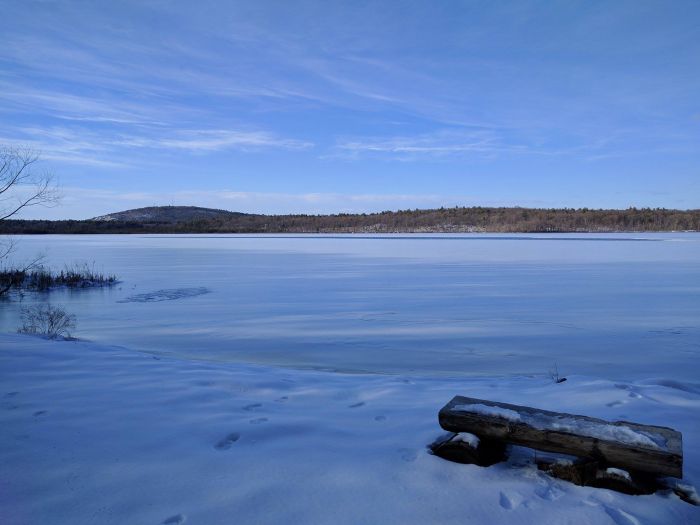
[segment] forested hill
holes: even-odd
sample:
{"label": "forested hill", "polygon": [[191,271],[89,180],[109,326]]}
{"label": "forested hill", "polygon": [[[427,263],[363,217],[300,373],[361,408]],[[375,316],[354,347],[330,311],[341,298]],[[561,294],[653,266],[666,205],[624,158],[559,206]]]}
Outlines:
{"label": "forested hill", "polygon": [[227,217],[241,215],[243,214],[224,210],[191,206],[153,206],[128,210],[109,214],[93,218],[92,221],[108,221],[135,222],[140,223],[145,222],[168,223],[189,222],[197,220],[203,220],[221,217]]}
{"label": "forested hill", "polygon": [[247,214],[191,207],[166,206],[121,212],[82,221],[12,220],[0,221],[0,234],[175,233],[381,233],[404,232],[589,232],[652,231],[700,231],[700,210],[635,209],[615,210],[502,208],[467,207],[395,211],[367,214],[304,215],[273,215]]}

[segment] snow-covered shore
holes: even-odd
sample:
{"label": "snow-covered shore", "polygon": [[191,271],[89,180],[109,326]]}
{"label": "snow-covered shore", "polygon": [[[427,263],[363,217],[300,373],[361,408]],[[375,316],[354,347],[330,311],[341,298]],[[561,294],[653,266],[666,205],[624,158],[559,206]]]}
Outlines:
{"label": "snow-covered shore", "polygon": [[504,377],[457,379],[437,379],[379,375],[351,375],[256,366],[188,361],[84,342],[56,342],[25,336],[0,334],[0,523],[11,525],[48,523],[71,524],[377,523],[454,523],[699,524],[700,507],[693,507],[672,494],[629,496],[606,490],[580,487],[545,476],[521,453],[508,462],[487,468],[450,463],[428,454],[425,446],[442,433],[437,422],[438,409],[457,394],[612,419],[623,419],[673,427],[684,433],[685,483],[700,483],[700,386],[664,378],[622,384],[578,375],[558,385],[543,377]]}

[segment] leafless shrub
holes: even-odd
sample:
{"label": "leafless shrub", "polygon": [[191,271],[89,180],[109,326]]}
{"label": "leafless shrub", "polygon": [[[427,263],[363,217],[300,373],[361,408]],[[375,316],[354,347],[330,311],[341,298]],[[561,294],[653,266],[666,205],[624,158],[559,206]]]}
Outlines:
{"label": "leafless shrub", "polygon": [[0,262],[0,298],[11,290],[24,291],[47,291],[59,287],[76,288],[107,287],[115,285],[118,281],[117,276],[100,273],[95,269],[94,264],[82,263],[67,266],[58,273],[42,265],[43,257],[38,257],[22,267],[3,267]]}
{"label": "leafless shrub", "polygon": [[[12,288],[21,288],[25,282],[28,275],[42,271],[42,263],[44,259],[44,255],[39,255],[20,266],[15,266],[11,267],[3,264],[3,253],[0,253],[0,297],[4,297]],[[15,246],[13,243],[11,249]]]}
{"label": "leafless shrub", "polygon": [[76,325],[76,319],[74,315],[67,313],[62,307],[44,303],[46,304],[35,305],[23,308],[21,313],[22,325],[18,330],[19,333],[41,335],[53,339],[62,338],[66,339],[71,337],[70,331],[75,329]]}

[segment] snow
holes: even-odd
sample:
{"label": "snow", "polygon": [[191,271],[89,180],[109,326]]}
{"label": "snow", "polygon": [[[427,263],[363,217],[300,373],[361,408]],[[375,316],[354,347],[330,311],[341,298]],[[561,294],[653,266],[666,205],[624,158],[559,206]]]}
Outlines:
{"label": "snow", "polygon": [[695,486],[680,482],[676,482],[675,485],[678,488],[684,491],[688,496],[691,501],[696,505],[700,506],[700,497]]}
{"label": "snow", "polygon": [[596,438],[601,440],[614,441],[626,444],[655,449],[666,448],[666,441],[663,436],[635,430],[624,424],[612,424],[565,416],[554,416],[542,413],[521,413],[507,408],[476,403],[456,404],[452,409],[500,418],[513,422],[520,422],[541,430],[552,430]]}
{"label": "snow", "polygon": [[503,419],[514,422],[519,422],[521,419],[519,412],[501,407],[475,403],[473,404],[457,404],[453,406],[454,410],[469,412]]}
{"label": "snow", "polygon": [[543,430],[554,430],[591,437],[608,441],[612,441],[654,449],[665,448],[666,444],[665,438],[661,435],[637,431],[624,424],[615,425],[562,416],[553,419],[550,415],[531,414],[523,418],[525,422],[536,428]]}
{"label": "snow", "polygon": [[462,442],[467,444],[473,448],[477,448],[480,442],[478,436],[467,432],[460,432],[455,435],[451,440],[457,442]]}
{"label": "snow", "polygon": [[603,440],[612,441],[654,449],[665,448],[666,444],[665,439],[660,435],[637,431],[623,424],[613,425],[565,417],[559,418],[553,423],[549,422],[541,424],[539,418],[536,417],[527,419],[537,428],[551,429],[595,438]]}
{"label": "snow", "polygon": [[554,462],[555,464],[563,466],[570,466],[574,464],[575,463],[575,459],[560,458],[556,458]]}
{"label": "snow", "polygon": [[539,430],[552,430],[596,438],[601,440],[614,441],[626,444],[655,449],[666,448],[666,441],[663,436],[634,430],[625,424],[613,424],[565,416],[554,416],[542,413],[521,413],[507,408],[476,403],[456,404],[452,409],[500,418],[513,422],[521,422]]}
{"label": "snow", "polygon": [[651,380],[624,383],[571,374],[566,383],[554,385],[544,377],[425,377],[406,374],[343,374],[245,364],[206,362],[149,354],[125,348],[81,341],[51,341],[13,334],[0,334],[0,519],[2,525],[61,524],[80,525],[201,523],[211,525],[231,523],[386,523],[391,524],[456,523],[583,524],[618,523],[700,523],[700,510],[668,492],[639,497],[572,484],[552,478],[534,468],[534,452],[515,446],[509,461],[486,468],[449,462],[428,454],[426,446],[443,433],[436,422],[439,409],[457,394],[609,419],[621,417],[643,423],[670,426],[683,432],[685,447],[684,485],[697,485],[700,475],[700,394],[691,388],[672,388]]}
{"label": "snow", "polygon": [[606,469],[606,473],[612,476],[622,478],[628,481],[631,481],[631,478],[630,473],[622,469],[611,467]]}

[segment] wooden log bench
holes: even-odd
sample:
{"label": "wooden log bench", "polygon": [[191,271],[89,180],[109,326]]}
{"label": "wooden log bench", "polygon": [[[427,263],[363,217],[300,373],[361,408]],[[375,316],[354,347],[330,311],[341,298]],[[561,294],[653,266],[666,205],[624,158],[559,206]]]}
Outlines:
{"label": "wooden log bench", "polygon": [[[682,478],[682,434],[670,428],[619,421],[612,422],[590,417],[549,411],[528,407],[460,396],[456,396],[439,411],[439,422],[442,428],[452,433],[431,447],[436,455],[456,461],[487,466],[501,460],[507,444],[519,445],[543,451],[580,457],[578,472],[568,480],[581,485],[606,486],[606,483],[615,485],[628,472],[635,478],[629,491],[643,491],[650,486],[647,481],[663,476]],[[469,434],[479,438],[470,444]]]}

